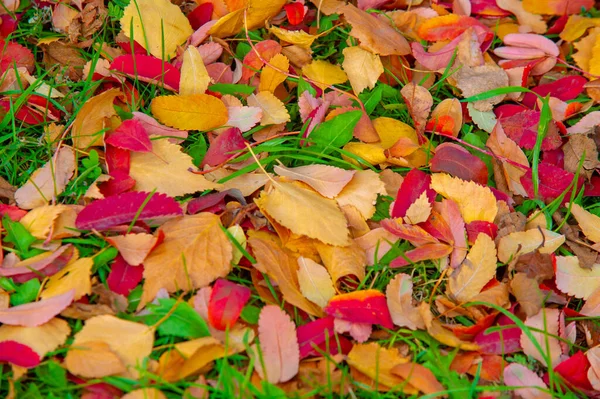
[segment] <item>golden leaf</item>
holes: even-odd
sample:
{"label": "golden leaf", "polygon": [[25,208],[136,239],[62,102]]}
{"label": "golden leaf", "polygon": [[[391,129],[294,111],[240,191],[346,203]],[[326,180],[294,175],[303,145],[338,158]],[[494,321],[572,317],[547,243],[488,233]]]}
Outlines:
{"label": "golden leaf", "polygon": [[106,238],[107,242],[118,250],[121,255],[130,266],[139,266],[145,259],[157,242],[157,237],[147,233],[138,233],[136,234],[128,234],[111,237]]}
{"label": "golden leaf", "polygon": [[479,350],[479,346],[476,344],[471,342],[463,341],[456,336],[453,332],[445,328],[439,320],[435,319],[427,303],[423,302],[418,308],[419,311],[427,329],[427,332],[434,338],[441,343],[445,345],[458,348],[467,351],[475,351]]}
{"label": "golden leaf", "polygon": [[587,300],[595,291],[600,288],[600,264],[596,263],[589,269],[585,269],[580,266],[579,259],[575,256],[556,256],[556,285],[559,290],[569,295]]}
{"label": "golden leaf", "polygon": [[[67,368],[71,373],[79,375],[80,357],[91,356],[90,350],[85,350],[89,343],[104,342],[110,351],[114,352],[123,363],[127,369],[122,375],[129,377],[136,378],[139,374],[136,368],[142,364],[145,358],[149,356],[152,350],[154,339],[154,329],[145,325],[125,320],[109,315],[104,315],[89,318],[83,327],[75,336],[71,349],[67,354],[65,361]],[[106,376],[109,370],[103,370],[98,367],[95,371],[96,375]],[[74,351],[74,347],[81,350]]]}
{"label": "golden leaf", "polygon": [[190,156],[182,152],[180,146],[171,143],[166,139],[152,140],[152,152],[131,152],[130,175],[136,181],[135,190],[150,192],[156,189],[158,193],[163,193],[173,197],[216,188],[216,184],[209,181],[202,175],[192,173],[189,169],[195,169]]}
{"label": "golden leaf", "polygon": [[182,95],[189,95],[204,94],[209,86],[211,79],[205,66],[199,51],[196,47],[189,46],[184,53],[180,79],[179,94]]}
{"label": "golden leaf", "polygon": [[78,149],[86,150],[90,147],[97,146],[101,146],[104,144],[103,133],[107,125],[106,119],[117,114],[113,106],[114,99],[124,94],[118,89],[110,89],[87,100],[79,110],[73,124],[72,130],[73,146]]}
{"label": "golden leaf", "polygon": [[360,94],[366,88],[373,89],[379,77],[384,71],[383,65],[379,56],[361,48],[356,46],[354,47],[347,47],[343,50],[344,60],[342,66],[347,75],[351,85],[355,94]]}
{"label": "golden leaf", "polygon": [[[355,173],[353,178],[344,188],[336,198],[339,206],[352,205],[357,208],[366,220],[370,219],[376,211],[375,206],[378,194],[385,194],[385,188],[384,184],[379,178],[378,174],[371,170],[363,170]],[[342,244],[333,244],[336,245],[344,245]]]}
{"label": "golden leaf", "polygon": [[298,271],[298,279],[301,292],[305,297],[323,308],[336,293],[330,276],[326,268],[310,259],[300,256],[297,261],[299,266]]}
{"label": "golden leaf", "polygon": [[313,43],[319,36],[309,34],[302,30],[298,30],[294,31],[279,28],[274,26],[269,28],[270,33],[274,34],[276,36],[281,40],[298,46],[305,49],[309,50]]}
{"label": "golden leaf", "polygon": [[112,375],[122,374],[127,371],[126,366],[116,353],[112,350],[107,342],[103,341],[88,341],[81,345],[72,347],[69,351],[65,360],[65,364],[68,370],[72,373],[85,378],[99,378]]}
{"label": "golden leaf", "polygon": [[365,344],[355,344],[352,349],[348,354],[347,363],[352,367],[379,383],[384,385],[389,388],[396,387],[398,388],[403,387],[402,391],[409,394],[418,392],[411,387],[407,387],[404,379],[390,372],[394,366],[408,362],[408,360],[400,355],[397,348],[391,348],[387,349],[378,345],[377,343],[372,342]]}
{"label": "golden leaf", "polygon": [[334,65],[324,60],[313,60],[310,64],[303,67],[302,72],[305,76],[314,81],[322,90],[332,85],[346,82],[348,78],[345,72],[338,65]]}
{"label": "golden leaf", "polygon": [[[123,15],[120,21],[122,30],[127,37],[136,41],[153,55],[158,58],[168,60],[174,56],[178,46],[183,44],[193,32],[192,28],[188,20],[179,7],[168,0],[133,0],[123,11]],[[133,33],[133,37],[128,36]]]}
{"label": "golden leaf", "polygon": [[373,120],[373,125],[381,140],[380,145],[385,149],[391,148],[399,139],[404,137],[410,139],[410,141],[416,144],[418,143],[418,138],[414,128],[398,120],[386,117],[380,117]]}
{"label": "golden leaf", "polygon": [[488,188],[471,181],[465,181],[459,178],[443,173],[434,173],[432,177],[431,187],[437,192],[443,196],[456,202],[459,207],[465,223],[469,223],[473,221],[482,221],[493,222],[498,210],[496,199],[492,191]]}
{"label": "golden leaf", "polygon": [[62,212],[66,211],[69,207],[65,205],[44,205],[33,209],[24,216],[19,222],[28,230],[30,234],[39,239],[46,239],[54,226],[56,220]]}
{"label": "golden leaf", "polygon": [[228,112],[226,107],[222,101],[214,96],[203,94],[198,94],[194,95],[181,95],[159,96],[152,99],[151,106],[152,114],[162,123],[175,128],[183,130],[194,130],[207,131],[224,125],[228,119]]}
{"label": "golden leaf", "polygon": [[[493,152],[496,155],[505,157],[528,168],[529,162],[523,150],[511,139],[507,135],[499,122],[495,126],[485,145],[490,148]],[[508,162],[502,162],[501,164],[508,187],[514,194],[526,196],[527,193],[520,180],[525,174],[527,169],[518,167]]]}
{"label": "golden leaf", "polygon": [[83,258],[72,261],[60,271],[50,277],[43,290],[40,296],[44,299],[63,294],[73,289],[75,290],[74,300],[76,301],[82,297],[91,293],[91,270],[93,266],[93,258]]}
{"label": "golden leaf", "polygon": [[496,270],[496,249],[494,241],[485,233],[480,233],[464,261],[454,272],[449,279],[448,290],[448,294],[460,302],[466,302],[479,293],[484,286],[495,276]]}
{"label": "golden leaf", "polygon": [[265,125],[278,124],[288,122],[291,120],[289,113],[282,102],[270,92],[266,91],[262,91],[258,93],[250,95],[247,99],[247,102],[249,106],[260,108],[263,112],[260,125],[264,126]]}
{"label": "golden leaf", "polygon": [[525,231],[511,233],[501,238],[498,244],[498,261],[505,263],[517,259],[520,255],[529,253],[537,249],[540,253],[551,254],[565,242],[565,236],[549,230],[536,228]]}
{"label": "golden leaf", "polygon": [[348,277],[360,282],[365,276],[365,270],[367,262],[365,251],[361,247],[354,243],[348,246],[333,246],[320,243],[316,243],[315,245],[319,255],[332,278],[335,285],[338,286],[341,278]]}
{"label": "golden leaf", "polygon": [[600,18],[590,18],[584,17],[580,15],[570,15],[564,28],[560,34],[560,38],[568,42],[572,42],[578,39],[586,33],[587,29],[600,26]]}
{"label": "golden leaf", "polygon": [[255,202],[263,213],[267,213],[283,226],[288,228],[294,233],[317,239],[327,244],[343,246],[349,244],[349,232],[345,218],[335,201],[325,198],[311,190],[300,187],[292,183],[278,182],[268,194],[265,190]]}
{"label": "golden leaf", "polygon": [[218,278],[226,276],[230,272],[233,253],[232,245],[221,228],[220,218],[216,215],[209,213],[201,213],[196,215],[180,217],[169,221],[162,225],[160,229],[165,235],[164,241],[147,257],[144,263],[144,276],[146,280],[139,308],[141,309],[147,302],[153,299],[160,288],[164,288],[169,292],[180,290],[186,291],[206,286]]}
{"label": "golden leaf", "polygon": [[573,54],[573,58],[580,68],[585,71],[591,73],[592,68],[600,69],[600,48],[596,48],[597,43],[600,43],[600,27],[596,27],[590,31],[590,33],[582,39],[575,43],[574,46],[578,51]]}
{"label": "golden leaf", "polygon": [[426,192],[423,192],[409,207],[406,212],[405,216],[404,221],[409,224],[417,224],[426,221],[431,213],[432,207],[427,196]]}
{"label": "golden leaf", "polygon": [[[587,238],[595,243],[600,243],[600,217],[597,216],[587,211],[579,205],[575,203],[571,204],[571,212],[577,221],[582,231]],[[569,203],[565,206],[569,207]]]}
{"label": "golden leaf", "polygon": [[[372,165],[377,165],[383,163],[387,160],[384,150],[380,144],[376,143],[348,142],[343,148],[344,150],[361,158],[365,161]],[[354,159],[342,154],[343,159],[353,164],[362,168],[367,168],[364,164],[359,162]]]}
{"label": "golden leaf", "polygon": [[66,321],[58,318],[54,318],[40,326],[34,327],[14,326],[5,324],[0,327],[0,342],[5,341],[15,341],[29,347],[37,353],[40,357],[44,357],[47,353],[56,350],[60,345],[64,344],[70,333],[70,327]]}
{"label": "golden leaf", "polygon": [[[277,15],[287,0],[275,0],[271,1],[255,0],[248,0],[247,7],[236,10],[219,19],[215,25],[211,27],[209,34],[215,37],[223,38],[235,35],[247,27],[249,31],[257,28],[264,27],[265,21]],[[246,21],[244,21],[244,15],[246,12]]]}
{"label": "golden leaf", "polygon": [[278,70],[288,72],[289,66],[289,61],[287,57],[282,54],[278,54],[271,58],[268,64],[264,66],[261,72],[258,90],[260,92],[265,91],[273,93],[278,86],[286,80],[287,76]]}

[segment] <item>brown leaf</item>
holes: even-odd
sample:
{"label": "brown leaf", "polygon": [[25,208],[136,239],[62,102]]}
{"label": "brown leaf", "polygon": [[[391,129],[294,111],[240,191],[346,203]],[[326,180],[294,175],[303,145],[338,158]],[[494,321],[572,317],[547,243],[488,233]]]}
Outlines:
{"label": "brown leaf", "polygon": [[541,309],[543,307],[544,295],[539,288],[538,282],[532,278],[529,278],[524,272],[515,274],[510,283],[511,292],[515,297],[523,310],[528,317],[536,315]]}
{"label": "brown leaf", "polygon": [[[81,55],[78,48],[74,46],[58,41],[56,41],[42,46],[41,47],[44,53],[43,61],[47,69],[51,71],[56,70],[60,72],[62,76],[76,82],[82,78],[83,74],[83,68],[86,62],[86,61]],[[58,64],[61,68],[55,69]]]}
{"label": "brown leaf", "polygon": [[[496,66],[486,65],[474,67],[463,67],[456,74],[457,86],[462,92],[463,97],[469,97],[498,88],[508,86],[508,76],[502,68]],[[506,95],[500,95],[484,100],[480,100],[473,103],[476,110],[483,111],[489,111],[493,109],[493,105],[497,104],[503,100]]]}
{"label": "brown leaf", "polygon": [[0,198],[4,198],[4,199],[8,200],[9,203],[14,202],[14,195],[17,188],[13,186],[7,181],[4,178],[0,177]]}
{"label": "brown leaf", "polygon": [[579,164],[582,157],[584,158],[581,172],[583,172],[588,180],[591,179],[592,174],[594,171],[600,164],[598,160],[598,152],[596,144],[592,138],[582,134],[575,134],[570,136],[568,142],[562,147],[564,154],[564,169],[569,172],[576,173],[579,167]]}
{"label": "brown leaf", "polygon": [[414,123],[415,129],[419,135],[422,135],[425,129],[428,117],[433,103],[433,99],[429,91],[425,88],[412,82],[402,87],[401,94],[408,108]]}

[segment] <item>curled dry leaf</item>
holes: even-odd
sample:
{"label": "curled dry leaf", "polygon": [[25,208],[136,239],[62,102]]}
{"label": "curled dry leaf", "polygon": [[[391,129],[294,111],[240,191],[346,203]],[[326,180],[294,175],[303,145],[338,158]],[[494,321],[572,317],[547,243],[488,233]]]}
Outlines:
{"label": "curled dry leaf", "polygon": [[426,328],[417,309],[413,304],[412,298],[413,292],[413,287],[412,278],[408,275],[403,273],[399,273],[391,280],[386,289],[386,295],[388,307],[394,324],[401,327],[407,327],[413,330]]}

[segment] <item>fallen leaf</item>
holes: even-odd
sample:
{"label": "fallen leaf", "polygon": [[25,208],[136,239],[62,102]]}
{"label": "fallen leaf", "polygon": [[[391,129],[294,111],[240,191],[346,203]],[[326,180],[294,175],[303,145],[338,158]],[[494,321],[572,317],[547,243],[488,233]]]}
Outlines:
{"label": "fallen leaf", "polygon": [[262,91],[258,93],[250,95],[247,100],[248,102],[248,106],[260,108],[262,111],[262,116],[260,124],[263,126],[289,122],[291,118],[284,104],[270,92],[266,91]]}
{"label": "fallen leaf", "polygon": [[105,138],[105,143],[121,149],[137,152],[150,152],[152,149],[152,144],[147,132],[141,123],[134,119],[125,121]]}
{"label": "fallen leaf", "polygon": [[266,3],[260,0],[248,0],[243,7],[227,14],[219,19],[216,24],[210,28],[209,34],[215,37],[223,38],[235,35],[244,29],[249,31],[260,27],[264,27],[265,22],[278,14],[286,2],[286,0],[278,0]]}
{"label": "fallen leaf", "polygon": [[420,137],[424,132],[430,111],[433,104],[433,99],[429,91],[423,86],[411,82],[402,88],[400,92],[408,108],[410,114],[414,122],[415,129]]}
{"label": "fallen leaf", "polygon": [[355,171],[350,171],[328,165],[315,164],[291,168],[286,167],[282,165],[276,165],[273,170],[279,175],[294,180],[301,181],[307,184],[321,195],[327,198],[335,198],[351,180],[355,174]]}
{"label": "fallen leaf", "polygon": [[65,343],[71,331],[70,327],[66,321],[58,318],[53,318],[40,326],[34,327],[13,326],[6,324],[0,326],[0,342],[9,341],[14,341],[22,344],[30,348],[42,358],[48,353],[54,351],[60,346]]}
{"label": "fallen leaf", "polygon": [[[473,67],[463,66],[456,75],[457,82],[457,86],[462,92],[463,97],[469,97],[499,88],[508,86],[508,76],[502,68],[496,66],[486,65]],[[493,105],[497,104],[503,100],[506,95],[500,95],[484,100],[475,101],[473,104],[476,109],[484,112],[492,110]]]}
{"label": "fallen leaf", "polygon": [[589,269],[581,268],[577,256],[556,256],[556,285],[559,290],[569,295],[586,300],[590,297],[592,293],[600,287],[600,264],[595,264]]}
{"label": "fallen leaf", "polygon": [[325,312],[333,317],[356,323],[379,324],[386,328],[393,329],[393,324],[387,304],[385,295],[379,291],[374,289],[360,290],[334,296],[330,299],[328,304],[324,309]]}
{"label": "fallen leaf", "polygon": [[498,261],[505,263],[518,258],[518,256],[532,252],[536,250],[543,254],[551,254],[565,242],[565,236],[545,229],[531,229],[523,232],[515,232],[507,235],[501,238],[498,244]]}
{"label": "fallen leaf", "polygon": [[348,355],[347,361],[350,366],[358,370],[372,379],[390,388],[402,388],[402,391],[408,394],[415,392],[414,388],[405,386],[405,380],[392,372],[393,367],[399,364],[408,363],[408,360],[400,355],[397,348],[386,349],[373,342],[365,344],[355,344]]}
{"label": "fallen leaf", "polygon": [[0,322],[5,324],[29,327],[35,327],[43,324],[47,322],[57,315],[69,305],[73,300],[75,294],[75,290],[71,290],[66,293],[36,302],[33,302],[4,309],[0,309]]}
{"label": "fallen leaf", "polygon": [[289,43],[296,45],[304,49],[309,49],[318,36],[312,35],[308,33],[303,30],[289,30],[271,26],[268,31],[273,34],[283,41]]}
{"label": "fallen leaf", "polygon": [[335,246],[319,243],[317,242],[315,245],[322,262],[327,269],[336,287],[340,285],[345,280],[353,279],[361,282],[365,275],[366,259],[365,251],[358,245],[354,243],[348,246]]}
{"label": "fallen leaf", "polygon": [[81,258],[72,261],[61,270],[49,278],[40,296],[43,299],[48,299],[57,296],[66,294],[73,290],[74,292],[73,300],[76,301],[92,292],[91,275],[92,268],[94,263],[92,258]]}
{"label": "fallen leaf", "polygon": [[210,77],[198,48],[189,45],[184,53],[182,66],[181,67],[181,76],[179,86],[179,95],[199,95],[205,93],[211,81]]}
{"label": "fallen leaf", "polygon": [[511,363],[505,367],[503,374],[504,381],[507,386],[514,386],[514,392],[524,399],[551,399],[551,395],[543,391],[548,389],[547,386],[542,379],[535,372],[530,370],[523,365],[516,363]]}
{"label": "fallen leaf", "polygon": [[222,126],[227,122],[228,116],[227,109],[222,101],[216,97],[205,94],[195,94],[193,95],[165,96],[160,96],[154,97],[150,105],[151,110],[153,115],[162,123],[177,129],[188,130],[196,130],[207,131]]}
{"label": "fallen leaf", "polygon": [[[100,341],[89,341],[73,347],[68,353],[65,359],[65,365],[70,372],[85,378],[96,378],[126,373],[127,369],[126,366],[117,353],[111,349],[108,342]],[[123,337],[118,338],[123,339]]]}
{"label": "fallen leaf", "polygon": [[132,266],[127,263],[121,255],[118,255],[111,266],[111,270],[106,281],[109,289],[114,293],[126,296],[140,283],[143,277],[143,273],[144,269],[143,266]]}
{"label": "fallen leaf", "polygon": [[126,262],[132,266],[138,266],[143,262],[158,241],[158,238],[150,234],[144,233],[137,233],[132,234],[128,234],[110,237],[106,239],[111,245],[117,249]]}
{"label": "fallen leaf", "polygon": [[302,72],[305,76],[312,80],[322,89],[324,89],[330,86],[343,83],[348,80],[347,74],[338,65],[334,65],[324,60],[313,60],[310,64],[303,67]]}
{"label": "fallen leaf", "polygon": [[445,391],[444,387],[437,379],[431,370],[417,363],[412,362],[408,363],[398,364],[391,369],[391,373],[399,376],[406,380],[409,384],[425,394],[433,394]]}
{"label": "fallen leaf", "polygon": [[571,212],[577,221],[582,231],[586,237],[595,243],[600,242],[600,217],[597,216],[585,210],[584,208],[577,204],[573,203],[574,204],[566,204],[567,207],[570,207]]}
{"label": "fallen leaf", "polygon": [[[529,162],[523,150],[512,140],[505,133],[501,123],[497,123],[491,133],[485,145],[490,148],[495,155],[504,157],[516,163],[528,168]],[[520,181],[521,177],[525,175],[527,169],[519,167],[508,162],[501,162],[501,166],[507,183],[510,190],[515,194],[525,196],[526,192]]]}
{"label": "fallen leaf", "polygon": [[212,287],[211,293],[208,305],[208,320],[213,327],[222,331],[233,328],[245,305],[250,298],[251,292],[249,288],[229,281],[224,279],[218,279]]}
{"label": "fallen leaf", "polygon": [[277,87],[287,79],[287,74],[289,67],[289,61],[287,57],[281,54],[278,54],[271,58],[268,64],[264,66],[261,72],[260,81],[258,89],[259,92],[267,91],[273,93]]}
{"label": "fallen leaf", "polygon": [[428,197],[426,192],[423,192],[409,207],[406,211],[404,218],[405,221],[410,224],[416,224],[424,222],[428,219],[431,213],[432,208]]}
{"label": "fallen leaf", "polygon": [[413,294],[413,287],[412,278],[408,275],[403,273],[399,273],[391,280],[386,289],[386,295],[388,307],[394,324],[400,327],[407,327],[412,330],[422,329],[426,328],[417,309],[413,304],[412,298]]}
{"label": "fallen leaf", "polygon": [[537,348],[534,342],[525,334],[521,334],[521,345],[525,354],[534,358],[543,364],[547,363],[546,358],[550,359],[550,364],[547,364],[548,367],[554,367],[560,362],[560,358],[562,351],[559,339],[559,316],[560,310],[556,309],[543,308],[538,314],[527,318],[524,322],[530,328],[530,332],[532,336],[541,349],[541,351]]}
{"label": "fallen leaf", "polygon": [[103,134],[104,130],[107,126],[107,119],[117,114],[112,104],[116,98],[124,95],[119,89],[110,89],[95,96],[86,101],[79,110],[73,123],[72,134],[74,147],[78,149],[86,150],[90,147],[103,145]]}
{"label": "fallen leaf", "polygon": [[[364,170],[362,171],[356,171],[352,179],[335,198],[340,207],[351,205],[360,211],[365,220],[370,219],[374,214],[376,210],[375,205],[378,195],[386,193],[384,183],[380,180],[379,175],[371,170]],[[342,243],[330,243],[336,245],[345,245]]]}
{"label": "fallen leaf", "polygon": [[535,279],[527,277],[526,273],[516,273],[510,282],[510,286],[511,292],[515,297],[520,306],[528,317],[534,316],[539,313],[543,306],[545,296],[539,287],[538,283]]}
{"label": "fallen leaf", "polygon": [[298,259],[298,279],[301,292],[305,297],[323,308],[327,305],[329,301],[336,293],[330,276],[326,268],[310,259],[300,256]]}
{"label": "fallen leaf", "polygon": [[594,0],[578,0],[574,1],[562,0],[551,0],[541,4],[533,0],[523,0],[523,8],[527,11],[534,14],[566,15],[576,14],[580,13],[584,8],[586,10],[594,7]]}
{"label": "fallen leaf", "polygon": [[488,181],[488,167],[481,159],[474,155],[464,148],[454,143],[443,143],[437,146],[435,155],[430,159],[430,170],[433,172],[444,172],[467,181],[472,181],[481,185],[486,185]]}
{"label": "fallen leaf", "polygon": [[69,209],[67,205],[45,205],[34,208],[29,212],[19,221],[29,232],[33,236],[39,239],[47,239],[49,235],[52,231],[55,225],[55,222],[61,213]]}
{"label": "fallen leaf", "polygon": [[520,26],[530,28],[533,32],[542,34],[546,32],[547,26],[542,17],[529,12],[524,9],[522,2],[515,0],[496,0],[497,5],[502,9],[511,12],[516,16]]}
{"label": "fallen leaf", "polygon": [[167,399],[167,396],[158,389],[154,388],[140,388],[142,389],[137,389],[129,392],[120,398],[122,399]]}
{"label": "fallen leaf", "polygon": [[379,77],[384,71],[383,65],[378,55],[372,53],[357,46],[353,47],[347,47],[343,50],[344,60],[342,65],[344,70],[348,76],[352,87],[356,95],[360,94],[365,88],[373,89]]}

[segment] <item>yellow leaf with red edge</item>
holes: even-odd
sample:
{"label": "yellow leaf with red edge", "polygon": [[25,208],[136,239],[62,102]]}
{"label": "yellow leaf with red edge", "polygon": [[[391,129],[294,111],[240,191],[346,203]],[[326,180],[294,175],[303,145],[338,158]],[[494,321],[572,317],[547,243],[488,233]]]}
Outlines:
{"label": "yellow leaf with red edge", "polygon": [[424,302],[419,305],[418,310],[425,324],[428,333],[438,341],[445,345],[468,351],[472,350],[475,351],[479,350],[479,346],[475,343],[464,341],[459,338],[451,331],[445,328],[439,320],[434,317],[428,304]]}
{"label": "yellow leaf with red edge", "polygon": [[385,117],[380,117],[373,120],[373,125],[377,132],[380,138],[380,145],[385,149],[389,149],[401,138],[406,138],[410,140],[410,142],[417,144],[418,142],[418,138],[415,129],[409,125],[396,119]]}
{"label": "yellow leaf with red edge", "polygon": [[569,42],[573,42],[583,36],[589,28],[596,27],[600,26],[600,18],[589,18],[578,15],[571,15],[568,19],[566,24],[559,36],[562,39]]}
{"label": "yellow leaf with red edge", "polygon": [[215,37],[223,38],[235,35],[246,28],[250,31],[264,26],[266,21],[278,14],[282,7],[286,4],[287,0],[275,0],[271,1],[255,0],[249,0],[246,7],[238,9],[220,18],[210,29],[209,34]]}
{"label": "yellow leaf with red edge", "polygon": [[[587,238],[595,243],[600,242],[600,217],[597,216],[586,210],[578,204],[574,203],[570,205],[571,212],[577,221],[582,231]],[[569,203],[565,206],[569,207]]]}
{"label": "yellow leaf with red edge", "polygon": [[134,0],[123,10],[123,15],[120,21],[122,30],[125,35],[138,43],[156,57],[161,59],[168,60],[174,56],[178,46],[183,45],[193,31],[190,23],[179,7],[168,0]]}
{"label": "yellow leaf with red edge", "polygon": [[496,247],[494,242],[486,233],[480,233],[462,264],[454,271],[450,277],[448,285],[448,295],[457,301],[462,303],[466,302],[479,293],[482,289],[496,274]]}
{"label": "yellow leaf with red edge", "polygon": [[320,306],[325,307],[331,298],[336,294],[331,277],[325,267],[308,258],[300,256],[298,259],[298,279],[301,291],[305,297]]}
{"label": "yellow leaf with red edge", "polygon": [[70,262],[68,265],[58,272],[50,277],[45,286],[40,296],[44,299],[63,294],[73,289],[75,290],[74,300],[75,301],[92,292],[91,281],[91,272],[93,265],[93,258],[81,258]]}
{"label": "yellow leaf with red edge", "polygon": [[289,61],[287,57],[282,54],[278,54],[271,58],[268,64],[264,66],[261,72],[258,90],[259,92],[266,91],[273,93],[278,86],[285,81],[287,77],[283,72],[288,72],[289,66]]}
{"label": "yellow leaf with red edge", "polygon": [[482,221],[493,222],[498,210],[496,198],[490,189],[471,181],[465,181],[459,178],[443,173],[436,173],[432,175],[432,181],[431,186],[435,191],[443,196],[456,202],[459,207],[465,223],[469,223],[473,221]]}
{"label": "yellow leaf with red edge", "polygon": [[267,125],[278,124],[289,122],[291,118],[283,103],[269,91],[262,91],[258,93],[250,95],[247,100],[248,106],[261,108],[262,112],[262,116],[260,124],[263,126]]}
{"label": "yellow leaf with red edge", "polygon": [[333,317],[356,323],[379,324],[386,328],[393,329],[393,324],[387,304],[386,296],[380,291],[372,289],[360,290],[348,293],[337,295],[331,298],[324,311]]}
{"label": "yellow leaf with red edge", "polygon": [[441,132],[445,134],[449,134],[457,137],[461,129],[463,123],[462,108],[459,100],[455,98],[448,98],[441,101],[431,113],[429,121],[427,125],[427,129],[437,132]]}
{"label": "yellow leaf with red edge", "polygon": [[462,34],[467,27],[471,26],[480,25],[480,23],[475,19],[467,16],[454,14],[445,15],[431,18],[424,21],[419,27],[417,31],[418,34],[421,39],[429,41],[434,41],[451,40]]}
{"label": "yellow leaf with red edge", "polygon": [[380,59],[379,55],[370,52],[358,46],[347,47],[343,50],[344,60],[342,66],[347,75],[354,92],[357,96],[366,88],[373,89],[378,79],[384,71],[383,65]]}
{"label": "yellow leaf with red edge", "polygon": [[39,326],[35,327],[14,326],[5,324],[0,327],[0,342],[5,341],[15,341],[29,347],[38,354],[40,358],[44,356],[49,352],[56,350],[60,345],[64,344],[70,333],[71,329],[66,321],[55,317],[49,321]]}
{"label": "yellow leaf with red edge", "polygon": [[182,66],[181,67],[181,75],[179,89],[179,95],[189,95],[204,94],[209,86],[211,79],[205,66],[201,55],[198,49],[193,46],[189,46],[184,53]]}
{"label": "yellow leaf with red edge", "polygon": [[46,239],[51,232],[56,220],[62,212],[66,211],[69,207],[65,205],[44,205],[33,209],[24,216],[19,222],[28,230],[30,234],[39,239]]}
{"label": "yellow leaf with red edge", "polygon": [[228,119],[228,112],[224,103],[216,97],[204,94],[196,94],[194,95],[180,95],[160,96],[153,98],[150,106],[152,113],[159,122],[174,128],[184,130],[196,130],[207,131],[225,125]]}
{"label": "yellow leaf with red edge", "polygon": [[527,11],[534,14],[557,15],[568,15],[580,13],[582,9],[589,9],[595,6],[595,0],[547,0],[543,1],[533,0],[523,0],[523,8]]}
{"label": "yellow leaf with red edge", "polygon": [[580,267],[579,259],[575,256],[556,256],[556,285],[559,290],[569,295],[587,300],[591,295],[595,291],[600,288],[600,264],[596,263],[591,268],[587,269]]}
{"label": "yellow leaf with red edge", "polygon": [[298,46],[305,49],[309,49],[318,36],[312,35],[302,30],[295,30],[297,31],[282,29],[274,26],[269,28],[269,31],[276,36],[281,40]]}
{"label": "yellow leaf with red edge", "polygon": [[118,89],[110,89],[87,100],[79,110],[73,123],[72,132],[73,144],[75,148],[84,150],[94,146],[102,146],[104,143],[103,136],[104,129],[108,126],[107,119],[117,114],[116,113],[113,103],[116,98],[124,94]]}
{"label": "yellow leaf with red edge", "polygon": [[397,348],[384,348],[374,342],[365,344],[357,344],[353,346],[351,351],[347,354],[347,361],[350,366],[356,369],[370,378],[389,388],[402,388],[403,393],[412,394],[418,393],[414,388],[406,385],[405,379],[400,377],[392,372],[393,367],[399,364],[408,363],[408,359],[400,355]]}
{"label": "yellow leaf with red edge", "polygon": [[348,76],[342,69],[340,66],[332,64],[323,60],[313,60],[310,64],[303,67],[302,70],[303,75],[315,82],[322,90],[332,85],[344,83],[348,80]]}
{"label": "yellow leaf with red edge", "polygon": [[128,234],[111,237],[106,238],[107,242],[118,250],[121,255],[130,266],[139,266],[145,259],[156,244],[159,239],[153,235],[146,233],[137,233],[135,234]]}

